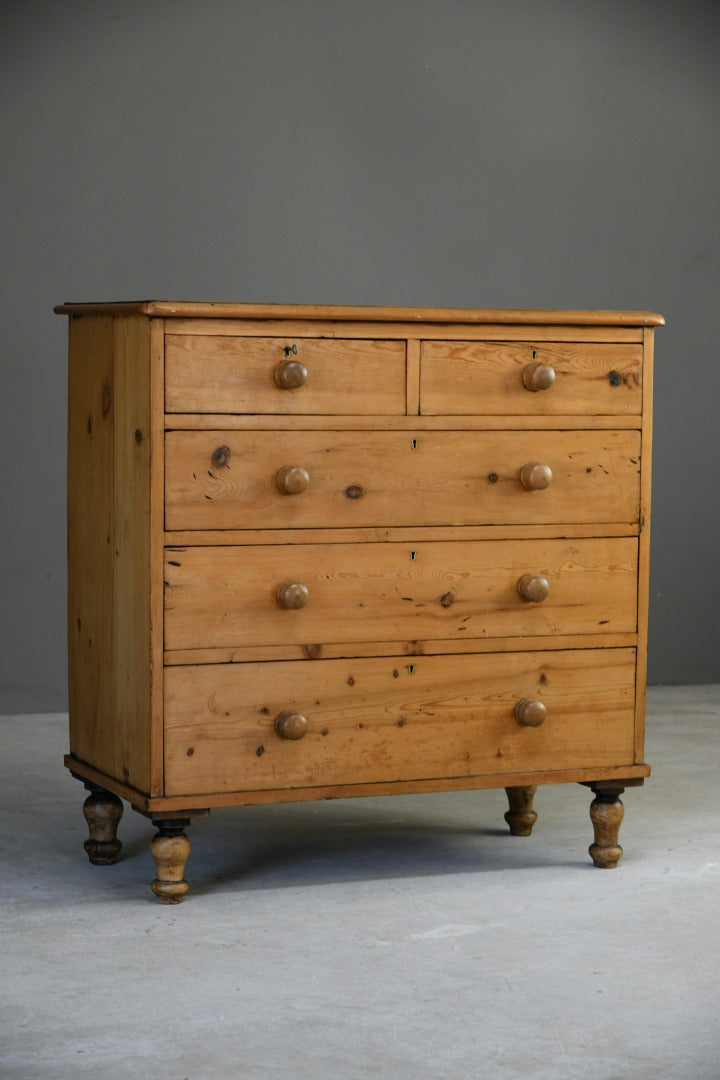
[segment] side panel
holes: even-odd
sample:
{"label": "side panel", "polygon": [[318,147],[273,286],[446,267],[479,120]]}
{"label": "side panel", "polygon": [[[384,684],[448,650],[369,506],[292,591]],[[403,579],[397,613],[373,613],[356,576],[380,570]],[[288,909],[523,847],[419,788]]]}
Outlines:
{"label": "side panel", "polygon": [[71,319],[70,347],[68,483],[68,523],[71,753],[109,776],[141,791],[151,792],[152,667],[150,562],[151,540],[150,481],[151,463],[150,320],[141,316],[127,319],[91,316]]}
{"label": "side panel", "polygon": [[652,411],[654,331],[646,328],[644,336],[643,413],[641,453],[640,522],[638,581],[638,648],[637,652],[635,740],[636,762],[642,763],[644,758],[646,684],[647,672],[648,613],[649,605],[651,468],[652,448]]}

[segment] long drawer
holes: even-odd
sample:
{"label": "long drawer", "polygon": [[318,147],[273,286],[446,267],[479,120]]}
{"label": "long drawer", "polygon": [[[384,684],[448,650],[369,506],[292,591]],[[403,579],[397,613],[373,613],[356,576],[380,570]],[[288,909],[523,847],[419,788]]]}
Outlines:
{"label": "long drawer", "polygon": [[403,414],[406,410],[406,351],[404,342],[392,341],[180,335],[167,335],[165,354],[166,408],[168,412],[294,414]]}
{"label": "long drawer", "polygon": [[637,523],[639,506],[640,434],[636,431],[421,431],[417,433],[365,431],[329,432],[280,430],[272,431],[170,431],[166,436],[166,528],[175,529],[275,528],[471,524]]}
{"label": "long drawer", "polygon": [[[636,631],[637,538],[421,542],[416,545],[388,543],[228,546],[167,549],[165,569],[165,646],[167,650],[255,645],[480,638]],[[535,598],[522,598],[521,589]]]}
{"label": "long drawer", "polygon": [[635,344],[594,343],[524,343],[457,341],[427,341],[421,345],[420,407],[423,414],[466,415],[470,414],[595,415],[640,414],[642,405],[642,346]]}
{"label": "long drawer", "polygon": [[[635,656],[634,649],[602,649],[417,658],[412,665],[399,658],[194,666],[166,669],[165,764],[166,793],[173,795],[509,773],[523,771],[632,765]],[[541,702],[546,712],[540,726],[526,726],[517,719],[516,706],[521,701]],[[279,730],[301,737],[280,737]]]}

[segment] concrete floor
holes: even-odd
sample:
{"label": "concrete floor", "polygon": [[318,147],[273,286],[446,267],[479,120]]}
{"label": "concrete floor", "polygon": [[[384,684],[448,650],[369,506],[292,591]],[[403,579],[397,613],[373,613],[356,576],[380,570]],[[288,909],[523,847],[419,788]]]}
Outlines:
{"label": "concrete floor", "polygon": [[595,870],[585,852],[591,839],[588,790],[578,786],[542,787],[535,802],[540,816],[532,839],[509,837],[501,817],[507,805],[501,790],[217,811],[190,826],[189,899],[180,907],[159,907],[149,889],[151,824],[127,808],[119,830],[124,849],[115,867],[93,867],[82,852],[84,788],[61,767],[66,735],[64,716],[20,716],[1,719],[2,966],[0,1077],[202,1080],[233,1078],[440,1080],[446,1078],[549,1080],[718,1080],[720,1076],[720,853],[716,774],[720,753],[720,687],[654,688],[649,695],[648,752],[655,774],[644,788],[625,792],[624,857],[617,871]]}

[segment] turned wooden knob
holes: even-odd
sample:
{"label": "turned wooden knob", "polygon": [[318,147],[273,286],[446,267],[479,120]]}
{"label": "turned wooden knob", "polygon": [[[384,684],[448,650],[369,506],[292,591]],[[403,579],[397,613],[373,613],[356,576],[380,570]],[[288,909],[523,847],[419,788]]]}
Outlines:
{"label": "turned wooden knob", "polygon": [[305,716],[290,710],[284,710],[277,715],[274,725],[276,733],[283,739],[296,740],[303,738],[307,730],[307,720]]}
{"label": "turned wooden knob", "polygon": [[551,468],[546,464],[530,462],[524,465],[521,470],[520,475],[522,486],[527,490],[542,490],[546,488],[551,484],[553,477]]}
{"label": "turned wooden knob", "polygon": [[282,608],[289,609],[299,609],[304,607],[307,603],[309,599],[309,592],[308,587],[300,583],[284,582],[277,587],[277,599],[278,603]]}
{"label": "turned wooden knob", "polygon": [[283,466],[277,471],[276,478],[277,485],[279,489],[283,494],[290,495],[298,494],[304,492],[308,487],[310,480],[309,474],[307,470],[298,466]]}
{"label": "turned wooden knob", "polygon": [[529,574],[525,574],[519,579],[517,587],[518,592],[522,599],[530,602],[537,603],[544,601],[548,597],[550,589],[548,580],[544,576]]}
{"label": "turned wooden knob", "polygon": [[276,368],[274,374],[275,382],[280,389],[294,389],[303,386],[307,379],[308,375],[307,369],[300,361],[288,359],[284,359]]}
{"label": "turned wooden knob", "polygon": [[522,377],[525,388],[531,391],[536,391],[548,389],[554,385],[556,374],[554,368],[550,365],[542,363],[532,363],[524,369]]}
{"label": "turned wooden knob", "polygon": [[514,711],[515,718],[518,723],[524,726],[537,727],[543,724],[547,716],[546,706],[540,701],[524,698],[516,703]]}

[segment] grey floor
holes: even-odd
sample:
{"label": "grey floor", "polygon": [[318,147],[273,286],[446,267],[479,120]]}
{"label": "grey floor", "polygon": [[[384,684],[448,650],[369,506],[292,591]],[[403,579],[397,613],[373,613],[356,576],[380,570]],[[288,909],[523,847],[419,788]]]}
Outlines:
{"label": "grey floor", "polygon": [[189,898],[177,908],[157,906],[147,885],[153,875],[149,822],[128,809],[120,825],[123,853],[115,867],[91,867],[84,854],[83,788],[61,766],[66,737],[64,716],[6,717],[0,721],[2,962],[0,1077],[202,1080],[231,1077],[294,1080],[488,1078],[535,1080],[720,1079],[720,858],[717,769],[720,752],[720,687],[654,688],[649,695],[648,754],[655,773],[643,789],[626,791],[622,862],[616,871],[594,870],[588,860],[590,792],[578,786],[541,787],[536,802],[540,816],[533,838],[512,838],[503,829],[503,792],[462,793],[217,811],[192,823]]}

